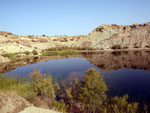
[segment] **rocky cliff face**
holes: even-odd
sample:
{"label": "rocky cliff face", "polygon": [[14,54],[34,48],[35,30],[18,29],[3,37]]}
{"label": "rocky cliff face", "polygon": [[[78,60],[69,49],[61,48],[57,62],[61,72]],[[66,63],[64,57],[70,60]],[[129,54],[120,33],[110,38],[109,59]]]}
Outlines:
{"label": "rocky cliff face", "polygon": [[0,55],[4,53],[11,53],[29,51],[37,50],[39,52],[45,49],[52,48],[64,47],[75,48],[94,49],[99,49],[103,50],[112,49],[117,49],[115,48],[124,49],[143,48],[150,48],[150,23],[146,23],[142,24],[135,24],[128,26],[122,25],[120,26],[112,24],[110,25],[102,25],[98,27],[86,36],[69,36],[71,37],[65,36],[54,37],[42,36],[20,36],[14,35],[11,33],[4,32],[0,32]]}
{"label": "rocky cliff face", "polygon": [[79,41],[78,43],[80,42],[82,46],[83,46],[95,49],[103,49],[103,50],[115,48],[129,49],[136,48],[150,48],[150,23],[146,23],[142,24],[135,24],[128,26],[122,25],[120,26],[112,24],[113,25],[102,25],[98,27],[94,30],[85,38]]}

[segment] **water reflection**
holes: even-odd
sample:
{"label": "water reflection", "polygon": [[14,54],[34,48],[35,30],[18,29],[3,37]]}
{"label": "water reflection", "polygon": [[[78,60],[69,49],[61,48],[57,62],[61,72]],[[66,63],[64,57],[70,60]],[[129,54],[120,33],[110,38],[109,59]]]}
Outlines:
{"label": "water reflection", "polygon": [[37,70],[41,70],[41,73],[47,74],[51,74],[53,76],[63,76],[63,78],[70,76],[70,74],[73,75],[73,73],[77,73],[77,72],[81,74],[79,75],[84,75],[84,74],[88,69],[92,67],[97,68],[97,67],[92,64],[85,59],[83,58],[67,58],[65,59],[59,59],[39,62],[34,64],[23,66],[15,69],[11,71],[6,73],[7,75],[20,76],[25,76],[29,75],[29,73],[33,72],[33,69],[36,68]]}
{"label": "water reflection", "polygon": [[122,68],[139,69],[150,70],[150,51],[126,51],[122,52],[104,52],[100,54],[84,54],[84,57],[93,64],[100,68],[100,69],[107,70],[114,70]]}
{"label": "water reflection", "polygon": [[50,74],[54,76],[52,77],[60,77],[66,81],[70,81],[75,78],[77,78],[82,79],[84,74],[88,69],[92,67],[97,69],[103,75],[109,90],[107,93],[112,96],[119,95],[128,94],[132,99],[133,100],[137,100],[146,102],[150,102],[150,71],[150,52],[148,51],[126,51],[122,52],[112,52],[92,53],[88,52],[81,55],[69,56],[70,58],[55,59],[53,60],[44,61],[33,64],[20,67],[17,68],[11,71],[6,73],[7,75],[22,76],[26,76],[33,71],[35,67],[43,73]]}

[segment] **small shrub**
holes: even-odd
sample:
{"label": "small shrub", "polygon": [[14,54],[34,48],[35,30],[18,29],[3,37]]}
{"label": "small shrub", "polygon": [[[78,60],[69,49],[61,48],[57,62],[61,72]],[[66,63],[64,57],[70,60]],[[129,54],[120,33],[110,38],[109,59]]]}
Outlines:
{"label": "small shrub", "polygon": [[52,104],[53,108],[54,107],[56,111],[60,111],[61,112],[66,113],[68,107],[64,102],[63,100],[59,101],[53,101]]}
{"label": "small shrub", "polygon": [[36,99],[36,95],[37,95],[33,90],[33,88],[32,90],[29,83],[25,83],[23,84],[18,86],[17,91],[18,94],[22,96],[26,99],[31,102],[35,100]]}
{"label": "small shrub", "polygon": [[24,98],[31,102],[35,101],[37,96],[36,97],[36,93],[32,91],[29,91],[28,89],[28,91],[24,93]]}
{"label": "small shrub", "polygon": [[53,41],[58,41],[58,39],[54,39]]}
{"label": "small shrub", "polygon": [[127,48],[129,47],[125,46],[121,49],[129,49]]}
{"label": "small shrub", "polygon": [[39,53],[35,50],[32,51],[33,55],[37,55]]}
{"label": "small shrub", "polygon": [[109,104],[108,102],[106,106],[107,107],[106,111],[108,112],[106,113],[113,113],[111,112],[120,113],[137,113],[138,109],[138,103],[137,102],[131,103],[130,103],[127,101],[128,97],[128,95],[123,95],[125,96],[119,97],[117,96],[111,99]]}
{"label": "small shrub", "polygon": [[3,54],[4,57],[8,57],[11,62],[21,61],[22,59],[21,57],[20,59],[18,55],[23,53],[19,52],[21,53],[18,52],[16,53],[7,53]]}
{"label": "small shrub", "polygon": [[[102,104],[106,99],[107,96],[106,95],[107,87],[103,79],[103,78],[98,71],[97,72],[94,68],[90,68],[92,69],[89,69],[87,73],[85,75],[85,79],[82,89],[81,87],[81,92],[79,94],[79,99],[80,99],[82,103],[83,109],[86,113],[95,113],[95,111],[99,110],[102,106]],[[89,112],[90,111],[92,112]]]}
{"label": "small shrub", "polygon": [[111,47],[113,48],[111,49],[121,49],[121,45],[115,45]]}
{"label": "small shrub", "polygon": [[40,71],[37,71],[35,68],[33,72],[34,73],[32,73],[28,76],[31,78],[31,82],[30,83],[31,89],[33,89],[33,91],[38,95],[36,96],[41,96],[43,98],[55,98],[55,94],[54,89],[52,82],[52,77],[50,76],[46,77],[46,76],[40,73]]}
{"label": "small shrub", "polygon": [[31,53],[29,51],[25,51],[24,54],[26,54],[27,56]]}

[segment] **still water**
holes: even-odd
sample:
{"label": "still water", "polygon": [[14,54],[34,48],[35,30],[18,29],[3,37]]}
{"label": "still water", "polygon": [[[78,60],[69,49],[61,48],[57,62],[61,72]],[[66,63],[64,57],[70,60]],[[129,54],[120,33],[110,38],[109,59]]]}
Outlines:
{"label": "still water", "polygon": [[29,73],[33,72],[33,69],[36,68],[37,70],[41,70],[41,73],[46,74],[50,74],[54,77],[60,77],[64,80],[71,80],[75,78],[83,79],[85,72],[90,68],[94,68],[99,71],[104,78],[109,90],[107,94],[111,96],[117,96],[115,95],[121,96],[125,94],[128,94],[131,99],[129,99],[134,101],[134,100],[142,102],[150,102],[150,52],[148,51],[130,51],[126,52],[116,52],[110,53],[112,52],[94,53],[86,53],[81,55],[71,56],[68,58],[55,59],[46,61],[39,62],[32,64],[24,66],[19,67],[4,74],[19,77],[25,77],[29,75]]}

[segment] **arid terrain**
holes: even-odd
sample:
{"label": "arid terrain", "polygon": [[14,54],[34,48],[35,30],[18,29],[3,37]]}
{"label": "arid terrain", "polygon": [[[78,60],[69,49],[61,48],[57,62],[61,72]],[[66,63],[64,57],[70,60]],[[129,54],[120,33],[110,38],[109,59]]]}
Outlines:
{"label": "arid terrain", "polygon": [[[141,49],[149,49],[150,47],[150,23],[145,23],[143,24],[123,25],[117,25],[113,24],[109,25],[102,25],[93,30],[92,32],[85,36],[81,35],[81,36],[44,36],[46,35],[40,36],[25,36],[15,35],[11,33],[7,32],[0,32],[0,62],[6,62],[10,60],[3,54],[8,53],[22,53],[26,51],[31,52],[34,50],[38,52],[39,56],[43,50],[53,48],[74,48],[88,50],[90,49],[95,50],[102,50],[123,49],[127,49],[131,50],[136,48],[136,49],[140,48]],[[25,54],[21,54],[22,57]]]}
{"label": "arid terrain", "polygon": [[[57,59],[65,57],[70,57],[68,53],[66,56],[42,56],[44,51],[52,52],[55,51],[55,53],[59,52],[59,49],[55,50],[57,48],[68,50],[76,50],[83,54],[77,54],[73,57],[78,57],[82,56],[86,58],[91,64],[93,64],[103,70],[115,70],[121,68],[126,68],[150,70],[149,66],[150,64],[149,54],[150,46],[150,23],[145,23],[143,24],[135,24],[126,26],[124,25],[113,25],[115,24],[107,25],[102,25],[93,30],[92,32],[85,36],[82,35],[78,36],[44,36],[46,35],[40,36],[25,36],[17,35],[7,32],[0,32],[0,73],[4,73],[23,65],[30,64],[40,61],[44,61],[52,59]],[[47,109],[35,107],[27,101],[22,97],[15,93],[0,93],[0,113],[19,113],[17,112],[24,113],[55,113],[56,111],[49,110]],[[94,51],[96,55],[92,54]]]}

